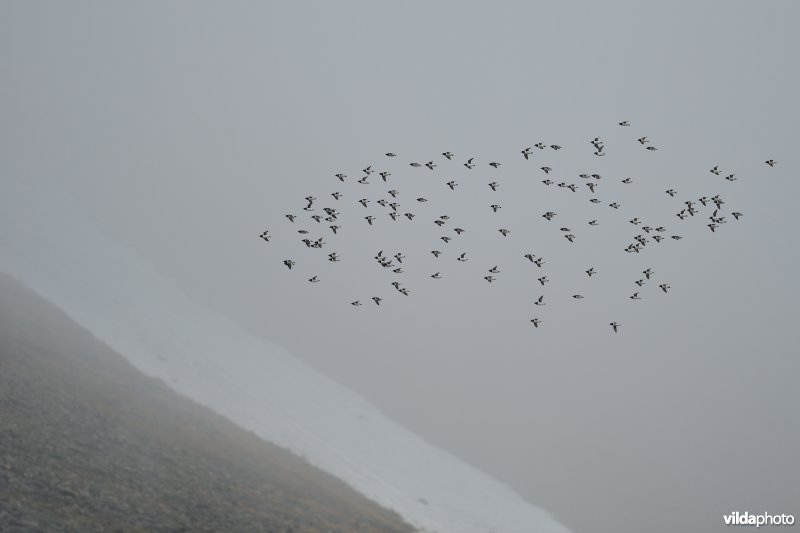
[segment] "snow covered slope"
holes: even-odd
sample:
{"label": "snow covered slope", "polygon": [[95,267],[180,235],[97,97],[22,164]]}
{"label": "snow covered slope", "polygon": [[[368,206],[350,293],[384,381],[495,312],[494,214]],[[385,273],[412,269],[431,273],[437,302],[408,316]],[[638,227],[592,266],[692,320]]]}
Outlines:
{"label": "snow covered slope", "polygon": [[440,449],[435,448],[380,413],[363,398],[318,373],[278,347],[245,332],[223,316],[200,307],[158,275],[146,262],[111,240],[81,214],[64,193],[17,187],[0,195],[0,270],[10,273],[56,305],[147,374],[163,379],[178,391],[270,441],[289,448],[325,470],[341,478],[372,499],[400,513],[407,521],[426,531],[462,533],[562,533],[568,530],[540,508],[530,505],[505,486]]}

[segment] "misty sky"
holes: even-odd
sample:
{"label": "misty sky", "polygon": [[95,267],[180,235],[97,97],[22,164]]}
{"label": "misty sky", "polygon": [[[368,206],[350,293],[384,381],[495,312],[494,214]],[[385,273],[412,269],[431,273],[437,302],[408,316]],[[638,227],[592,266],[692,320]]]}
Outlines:
{"label": "misty sky", "polygon": [[[65,184],[94,220],[186,292],[363,395],[413,431],[513,487],[577,532],[722,531],[721,514],[738,511],[800,514],[798,308],[796,201],[800,192],[796,147],[800,7],[794,2],[630,2],[601,3],[357,2],[234,3],[188,2],[3,2],[0,14],[0,194],[11,196],[18,182]],[[338,206],[353,231],[336,244],[344,260],[335,267],[303,246],[285,213],[301,214],[309,193],[330,206],[335,189],[347,195]],[[334,179],[337,171],[356,177],[366,165],[391,169],[405,204],[428,214],[409,224],[366,226],[357,197],[380,197]],[[673,216],[680,201],[718,193],[745,216],[712,234],[699,220],[686,225]],[[585,189],[578,205],[569,192],[541,185],[543,164],[556,168],[555,181],[579,182],[582,171],[602,173],[601,198],[623,204],[619,213],[590,206]],[[452,255],[438,268],[429,253],[440,233],[429,220],[446,213],[468,230],[458,247],[474,259],[460,271]],[[637,231],[626,221],[635,216],[663,223],[685,238],[637,255],[621,251]],[[409,257],[408,298],[397,296],[372,256],[382,248]],[[541,291],[519,250],[545,255],[553,302],[540,312],[532,304]],[[632,303],[635,276],[650,265],[673,289],[665,296],[652,284]],[[489,211],[491,178],[501,182],[502,225]],[[561,152],[537,151],[527,164],[518,151],[539,141],[563,145]],[[433,159],[441,164],[436,179],[407,165]],[[473,155],[482,164],[480,177],[468,174],[460,163]],[[588,141],[602,136],[610,155],[597,159]],[[715,164],[737,175],[732,184],[707,172]],[[491,286],[480,278],[495,263],[504,271]],[[557,231],[563,224],[581,232],[572,246]],[[660,150],[647,153],[634,139],[646,134]],[[549,227],[539,215],[548,209],[564,216]],[[457,154],[452,171],[439,154],[447,149]],[[457,196],[444,187],[445,176],[460,182]],[[602,221],[595,237],[584,223],[593,217]],[[378,310],[367,300],[380,293],[388,301]],[[600,272],[590,285],[583,271],[592,265]],[[281,262],[291,256],[299,263],[291,274]],[[274,238],[268,245],[256,237],[267,227]],[[537,313],[544,321],[535,331],[527,321]],[[614,319],[624,324],[618,336],[607,325]],[[663,191],[671,187],[680,192],[673,204]],[[427,275],[438,270],[448,277],[435,283]],[[410,204],[419,195],[430,199],[424,207]],[[484,165],[493,159],[504,164],[497,172]],[[513,230],[504,241],[494,226]],[[586,293],[580,304],[568,296]]]}

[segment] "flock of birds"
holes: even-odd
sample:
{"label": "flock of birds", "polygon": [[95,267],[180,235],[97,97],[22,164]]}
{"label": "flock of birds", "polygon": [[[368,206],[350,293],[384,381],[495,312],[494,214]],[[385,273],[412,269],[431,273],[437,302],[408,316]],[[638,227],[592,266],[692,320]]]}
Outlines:
{"label": "flock of birds", "polygon": [[[330,193],[335,205],[359,206],[363,209],[374,203],[380,207],[380,211],[368,212],[363,218],[363,223],[375,228],[379,215],[395,221],[402,219],[413,221],[417,215],[410,210],[402,209],[398,197],[413,198],[412,202],[420,204],[429,201],[425,197],[402,193],[389,185],[392,174],[386,170],[377,171],[370,165],[362,170],[362,175],[352,178],[343,173],[333,174],[340,184],[351,181],[360,185],[383,184],[390,189],[379,199],[359,198],[356,202],[348,203],[340,191]],[[328,246],[325,236],[314,235],[300,223],[309,220],[321,225],[325,223],[333,238],[337,237],[342,229],[339,208],[327,205],[317,210],[317,198],[310,195],[305,197],[304,215],[286,214],[286,218],[290,223],[301,227],[296,230],[302,243],[308,248],[322,249]],[[679,210],[674,213],[679,220],[706,215],[707,227],[714,233],[732,217],[737,221],[744,215],[738,211],[725,211],[726,202],[720,193],[716,195],[677,201]],[[628,253],[640,254],[649,246],[656,246],[667,238],[677,241],[683,237],[664,225],[654,225],[635,217],[628,222],[637,228],[636,234],[623,250]],[[379,266],[397,276],[403,274],[405,256],[401,252],[386,254],[381,250],[373,257]],[[454,227],[449,232],[450,216],[442,215],[432,221],[438,229],[448,232],[438,238],[445,246],[467,231],[461,227]],[[458,165],[453,153],[445,150],[440,161],[410,162],[409,167],[434,171],[441,165]],[[578,174],[590,196],[589,202],[595,204],[603,203],[595,194],[603,178],[600,174]],[[551,177],[554,168],[545,165],[538,168],[544,178],[541,183],[549,187],[554,185],[574,193],[581,187],[576,183],[556,182]],[[520,151],[525,161],[534,159],[538,151],[560,151],[563,146],[539,142]],[[590,141],[595,157],[606,157],[604,140],[596,137]],[[639,289],[654,278],[656,272],[649,266],[634,283]],[[545,259],[532,253],[526,253],[521,258],[543,270]],[[708,171],[730,182],[737,181],[735,173],[724,172],[718,165]],[[500,268],[494,265],[486,271],[483,279],[489,283],[496,281]],[[645,149],[652,152],[659,149],[644,135],[635,140]],[[412,293],[396,279],[389,283],[399,295],[408,296]],[[568,227],[559,227],[563,237],[572,244],[576,241],[576,234]],[[460,185],[456,180],[445,178],[443,186],[454,193]],[[475,157],[470,157],[461,164],[470,171],[479,167]],[[488,182],[487,196],[492,196],[500,187],[500,182],[493,180]],[[488,200],[487,205],[495,214],[504,207],[496,201]],[[553,211],[546,211],[540,216],[550,223],[559,215]],[[342,259],[337,252],[332,251],[326,255],[329,262],[338,262]],[[537,308],[546,305],[545,295],[540,295],[532,301]],[[671,287],[667,282],[654,281],[662,292],[668,293]],[[455,259],[462,263],[469,260],[467,252],[456,252]],[[615,319],[608,324],[614,332],[620,332],[621,324]],[[282,262],[291,271],[297,262],[288,257]],[[370,298],[375,305],[380,306],[385,297],[375,295]],[[550,280],[546,274],[536,279],[543,288]],[[529,320],[536,329],[543,321],[537,315]],[[270,230],[266,230],[258,236],[266,242],[271,240]],[[597,268],[591,267],[584,272],[590,278],[598,274]],[[440,249],[434,249],[429,251],[436,260],[444,254]],[[511,232],[508,228],[497,228],[501,237],[507,237]],[[436,280],[444,279],[440,270],[430,274],[430,278]],[[663,192],[671,198],[676,198],[677,191],[671,188]],[[501,162],[491,161],[487,164],[495,171],[501,166]],[[628,296],[630,300],[641,300],[640,290]],[[311,283],[320,283],[319,274],[307,279]],[[609,202],[608,206],[616,210],[622,206],[617,202]],[[348,302],[355,307],[363,305],[361,299]],[[764,164],[774,168],[776,162],[769,158]],[[600,225],[597,219],[587,221],[590,226]],[[633,183],[629,177],[620,181],[627,185]],[[618,126],[629,127],[629,121],[622,121]],[[572,298],[579,300],[585,296],[575,293]],[[384,157],[395,158],[397,154],[389,152]]]}

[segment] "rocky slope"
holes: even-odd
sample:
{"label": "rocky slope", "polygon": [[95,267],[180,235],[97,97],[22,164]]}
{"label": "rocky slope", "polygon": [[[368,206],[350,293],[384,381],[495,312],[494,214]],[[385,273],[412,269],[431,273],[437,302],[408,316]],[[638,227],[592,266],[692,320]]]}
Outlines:
{"label": "rocky slope", "polygon": [[0,532],[13,531],[129,531],[402,532],[413,531],[399,517],[362,497],[341,481],[322,472],[287,451],[263,441],[220,416],[180,396],[160,382],[140,374],[121,357],[73,323],[65,315],[9,277],[0,275]]}

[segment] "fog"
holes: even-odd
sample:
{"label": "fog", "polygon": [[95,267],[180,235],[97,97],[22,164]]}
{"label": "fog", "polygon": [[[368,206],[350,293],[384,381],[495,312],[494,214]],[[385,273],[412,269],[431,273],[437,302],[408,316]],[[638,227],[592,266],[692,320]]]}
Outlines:
{"label": "fog", "polygon": [[[199,3],[4,2],[0,11],[0,192],[7,200],[22,183],[64,188],[94,222],[188,294],[359,393],[404,426],[514,488],[576,532],[721,531],[721,515],[734,511],[798,513],[800,443],[796,266],[800,256],[792,214],[799,190],[794,145],[800,112],[796,99],[799,7],[792,2],[715,2],[661,3],[405,3],[394,5],[364,2],[271,4]],[[367,227],[355,178],[369,164],[405,180],[404,207],[418,194],[429,199],[417,221],[390,226],[386,217]],[[334,267],[304,248],[285,213],[301,214],[309,194],[338,209],[353,231],[335,242],[343,261]],[[606,177],[600,197],[621,202],[624,214],[576,207],[568,191],[544,189],[541,164],[556,167],[555,182],[595,170]],[[728,207],[745,213],[712,234],[700,221],[681,222],[663,191],[673,186],[682,200],[721,193]],[[463,269],[435,265],[428,252],[439,234],[428,220],[446,213],[468,230],[457,246],[473,258]],[[627,219],[655,217],[685,238],[636,255],[621,251],[635,232]],[[555,300],[541,313],[531,303],[543,291],[526,271],[521,249],[548,258],[551,296],[586,292],[580,307]],[[409,298],[398,297],[371,256],[380,249],[407,255]],[[598,238],[581,229],[574,247],[540,220],[545,209],[562,213],[570,227],[601,218]],[[434,159],[445,170],[444,150],[455,152],[458,204],[445,186],[444,171],[434,181],[407,163]],[[501,241],[491,218],[488,161],[504,162],[496,174],[510,238]],[[665,296],[651,283],[641,302],[630,302],[634,277],[650,265],[673,289]],[[563,145],[526,163],[518,151],[539,141]],[[466,174],[460,163],[473,156],[485,167],[479,179]],[[589,140],[602,136],[610,156],[595,158]],[[497,263],[504,272],[489,286],[478,275]],[[737,175],[732,184],[707,172],[715,164]],[[634,139],[649,136],[660,150],[646,153]],[[590,286],[582,271],[594,265],[599,273]],[[288,256],[298,260],[297,273],[281,265]],[[544,321],[536,330],[527,322],[537,311]],[[337,189],[346,194],[339,206],[328,195]],[[438,269],[446,276],[438,285],[427,277]],[[368,298],[379,293],[387,300],[379,309]],[[265,228],[274,236],[269,244],[257,238]],[[615,336],[607,324],[615,319],[623,325]],[[350,175],[351,183],[339,184],[336,172]]]}

